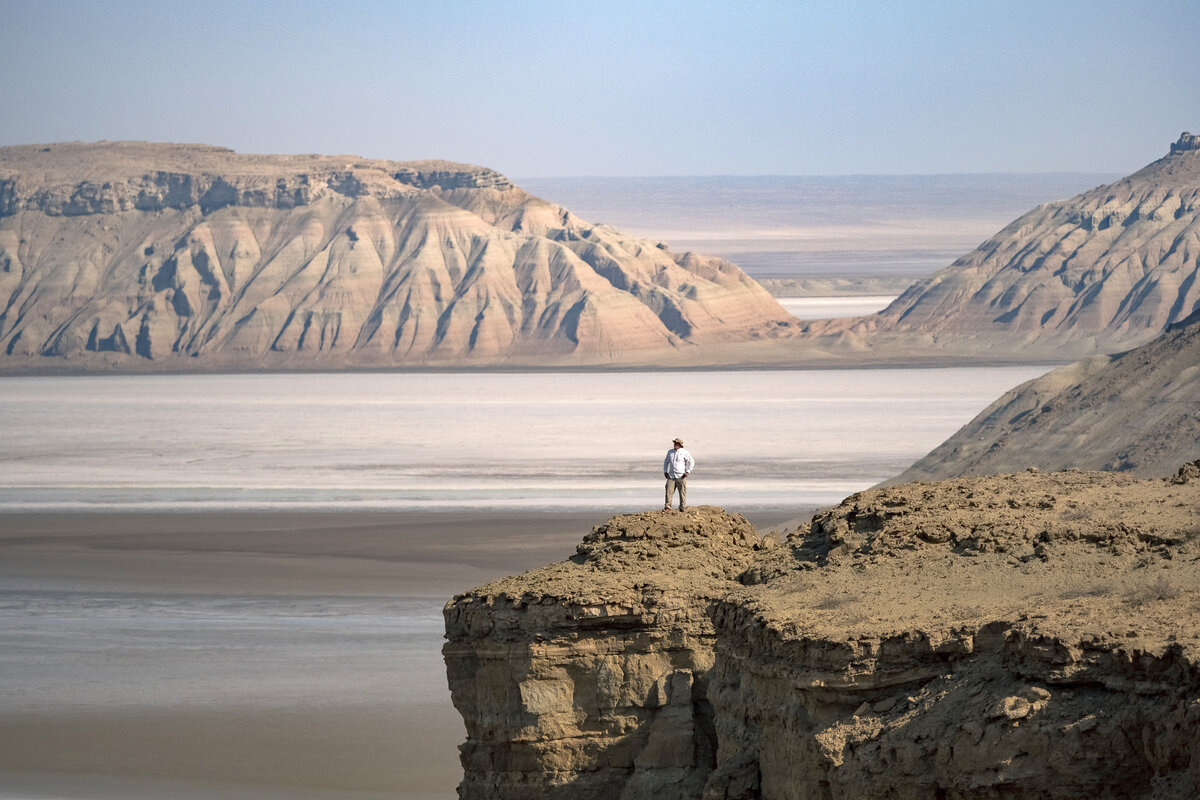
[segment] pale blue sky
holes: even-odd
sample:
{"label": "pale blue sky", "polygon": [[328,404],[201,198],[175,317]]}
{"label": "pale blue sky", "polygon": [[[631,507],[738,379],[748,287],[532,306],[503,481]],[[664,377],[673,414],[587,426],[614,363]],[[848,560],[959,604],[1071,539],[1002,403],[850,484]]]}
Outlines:
{"label": "pale blue sky", "polygon": [[764,2],[760,3],[494,2],[91,2],[0,0],[0,144],[109,139],[203,142],[263,153],[349,153],[390,159],[443,158],[487,165],[512,176],[914,173],[1021,171],[1129,172],[1160,156],[1183,129],[1200,130],[1200,2],[1139,1],[1046,2]]}

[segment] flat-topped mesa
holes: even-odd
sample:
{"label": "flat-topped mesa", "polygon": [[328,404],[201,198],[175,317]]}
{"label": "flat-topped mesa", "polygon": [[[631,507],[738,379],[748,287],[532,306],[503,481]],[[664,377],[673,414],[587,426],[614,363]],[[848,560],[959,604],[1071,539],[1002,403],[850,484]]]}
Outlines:
{"label": "flat-topped mesa", "polygon": [[348,156],[238,154],[230,149],[197,145],[170,145],[140,142],[71,143],[0,148],[0,217],[34,209],[50,216],[75,216],[134,211],[180,210],[196,207],[206,214],[227,207],[290,209],[306,206],[326,196],[396,198],[413,194],[413,190],[494,189],[501,191],[516,188],[505,176],[484,167],[441,161],[397,162]]}
{"label": "flat-topped mesa", "polygon": [[1171,144],[1170,151],[1171,155],[1187,151],[1200,150],[1200,134],[1194,134],[1184,131],[1176,142]]}
{"label": "flat-topped mesa", "polygon": [[858,493],[777,543],[760,537],[744,519],[715,508],[622,515],[592,529],[572,559],[463,593],[447,604],[445,654],[452,698],[467,723],[462,799],[702,800],[893,797],[901,800],[1106,797],[1193,798],[1200,792],[1200,635],[1192,610],[1200,598],[1200,462],[1166,479],[1141,480],[1098,472],[1023,473],[890,487]]}
{"label": "flat-topped mesa", "polygon": [[348,198],[373,197],[391,200],[411,193],[409,189],[471,189],[490,188],[502,191],[515,187],[504,175],[480,168],[422,170],[407,165],[390,174],[365,163],[341,169],[318,169],[302,172],[288,172],[280,176],[191,174],[158,170],[131,180],[67,183],[46,187],[30,187],[17,180],[0,178],[0,217],[26,210],[38,210],[50,216],[75,216],[132,211],[158,211],[196,207],[206,214],[227,207],[289,209],[305,206],[327,195],[340,195]]}
{"label": "flat-topped mesa", "polygon": [[560,366],[667,363],[681,365],[725,358],[747,343],[774,340],[794,332],[795,320],[737,266],[719,259],[671,252],[668,246],[588,223],[562,207],[529,194],[492,169],[443,161],[396,162],[352,156],[240,154],[218,147],[128,142],[0,147],[0,370],[97,370],[342,369],[364,367],[491,365]]}

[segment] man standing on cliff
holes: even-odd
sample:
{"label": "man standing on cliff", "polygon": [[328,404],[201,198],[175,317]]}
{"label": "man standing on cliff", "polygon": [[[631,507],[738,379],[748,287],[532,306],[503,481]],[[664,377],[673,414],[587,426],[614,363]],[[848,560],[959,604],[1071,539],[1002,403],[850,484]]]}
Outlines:
{"label": "man standing on cliff", "polygon": [[675,490],[679,491],[679,511],[686,510],[686,479],[694,467],[694,460],[690,453],[684,447],[683,441],[679,438],[674,438],[672,449],[667,452],[663,465],[664,475],[666,479],[664,511],[670,510]]}

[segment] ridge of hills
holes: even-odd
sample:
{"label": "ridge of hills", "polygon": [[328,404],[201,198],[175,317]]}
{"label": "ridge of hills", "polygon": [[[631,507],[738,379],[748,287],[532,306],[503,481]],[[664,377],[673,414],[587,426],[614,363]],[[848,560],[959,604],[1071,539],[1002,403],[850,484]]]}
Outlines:
{"label": "ridge of hills", "polygon": [[[1200,244],[1195,216],[1195,199],[1200,193],[1200,137],[1184,133],[1165,157],[1113,185],[1088,192],[1067,205],[1053,204],[1026,216],[1035,228],[1046,219],[1061,217],[1069,207],[1074,215],[1104,197],[1107,216],[1091,216],[1095,229],[1125,228],[1111,240],[1138,235],[1142,244],[1117,264],[1114,245],[1085,241],[1079,249],[1095,246],[1104,251],[1097,263],[1110,266],[1081,296],[1112,300],[1136,261],[1145,272],[1117,307],[1118,312],[1108,330],[1138,331],[1135,341],[1165,322],[1166,331],[1142,345],[1120,353],[1092,355],[1007,391],[960,430],[885,485],[1019,471],[1025,468],[1102,470],[1146,477],[1164,474],[1176,465],[1200,457],[1200,312],[1196,282],[1200,264]],[[1050,259],[1062,273],[1069,268],[1058,260],[1074,231],[1067,231],[1058,245],[1032,245],[1007,268],[1011,271],[1039,252],[1028,273],[1048,269],[1043,259]],[[1050,290],[1043,276],[1030,278],[1025,303]],[[1143,258],[1157,247],[1161,257],[1153,264]],[[1142,190],[1140,205],[1130,207],[1129,198]],[[917,296],[907,306],[912,311],[927,300]],[[1072,308],[1082,315],[1086,303],[1079,299]],[[1143,189],[1148,183],[1157,188],[1147,196]],[[1147,203],[1159,203],[1147,214]],[[974,265],[986,260],[967,258]],[[1002,249],[1016,248],[1016,240]]]}
{"label": "ridge of hills", "polygon": [[561,207],[532,196],[490,169],[441,161],[394,162],[347,156],[258,156],[202,145],[109,142],[0,147],[0,369],[161,369],[324,368],[475,364],[608,364],[640,359],[689,363],[701,345],[776,338],[794,329],[794,321],[763,289],[732,263],[691,253],[674,254],[662,243],[630,237],[606,226],[591,225]]}
{"label": "ridge of hills", "polygon": [[887,308],[872,317],[811,322],[803,334],[836,348],[880,347],[906,349],[917,347],[961,353],[992,352],[1064,359],[1119,351],[1145,343],[1200,307],[1200,150],[1196,136],[1185,131],[1162,158],[1116,182],[1094,188],[1071,199],[1043,204],[1023,215],[951,265],[913,284]]}
{"label": "ridge of hills", "polygon": [[1139,346],[1200,308],[1200,156],[1195,137],[1185,132],[1164,157],[1119,181],[1031,210],[950,266],[914,284],[884,311],[868,317],[798,322],[736,265],[590,223],[521,189],[492,169],[441,161],[394,162],[350,156],[238,154],[220,147],[129,142],[0,147],[0,371],[326,369],[410,366],[796,365],[1065,361]]}

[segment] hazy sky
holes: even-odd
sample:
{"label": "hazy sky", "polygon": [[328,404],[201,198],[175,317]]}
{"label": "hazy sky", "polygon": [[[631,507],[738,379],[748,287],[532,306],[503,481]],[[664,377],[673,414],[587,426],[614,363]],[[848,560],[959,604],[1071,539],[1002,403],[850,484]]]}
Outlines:
{"label": "hazy sky", "polygon": [[911,173],[1014,171],[1129,172],[1164,154],[1181,130],[1200,130],[1200,3],[1145,0],[1070,2],[895,2],[482,2],[122,1],[0,0],[0,144],[109,139],[205,142],[252,153],[349,153],[390,159],[443,158],[487,165],[512,176]]}

